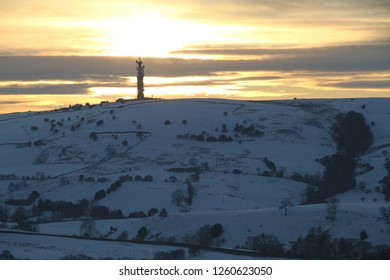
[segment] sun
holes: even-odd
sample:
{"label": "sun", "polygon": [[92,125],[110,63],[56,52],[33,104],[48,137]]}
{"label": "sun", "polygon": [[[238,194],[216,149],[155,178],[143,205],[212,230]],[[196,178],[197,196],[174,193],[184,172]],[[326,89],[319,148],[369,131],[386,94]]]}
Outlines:
{"label": "sun", "polygon": [[187,43],[188,39],[186,34],[189,23],[181,22],[156,15],[137,15],[129,18],[125,18],[108,20],[104,25],[107,48],[105,52],[107,55],[118,56],[146,56],[157,57],[166,56],[172,51],[182,48]]}

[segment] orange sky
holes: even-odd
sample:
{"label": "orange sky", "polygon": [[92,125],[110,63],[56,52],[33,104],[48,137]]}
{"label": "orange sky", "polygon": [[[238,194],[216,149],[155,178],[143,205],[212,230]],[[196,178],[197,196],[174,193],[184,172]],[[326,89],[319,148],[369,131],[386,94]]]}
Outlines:
{"label": "orange sky", "polygon": [[143,1],[114,0],[110,1],[74,0],[62,1],[40,0],[19,0],[2,2],[0,16],[0,113],[53,108],[73,104],[75,100],[82,102],[95,102],[135,96],[135,58],[142,56],[146,66],[145,73],[146,96],[167,98],[180,97],[213,97],[247,99],[363,97],[390,97],[390,1],[383,0],[307,1],[226,0],[214,1],[197,0],[179,1],[163,1],[159,0]]}

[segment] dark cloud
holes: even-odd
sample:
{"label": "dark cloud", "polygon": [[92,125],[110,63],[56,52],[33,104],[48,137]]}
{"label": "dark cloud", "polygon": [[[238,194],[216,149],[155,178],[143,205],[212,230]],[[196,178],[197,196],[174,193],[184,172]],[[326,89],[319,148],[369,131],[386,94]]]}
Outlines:
{"label": "dark cloud", "polygon": [[322,84],[324,86],[330,86],[340,88],[349,88],[368,89],[389,89],[389,94],[390,92],[390,80],[372,81],[364,80],[366,81],[355,81],[345,82]]}
{"label": "dark cloud", "polygon": [[42,85],[20,86],[12,86],[0,88],[0,94],[24,95],[25,94],[86,94],[88,89],[92,86],[88,84],[60,84],[56,85]]}
{"label": "dark cloud", "polygon": [[[261,55],[255,59],[225,59],[213,60],[170,58],[143,58],[146,66],[146,85],[148,77],[189,77],[187,81],[161,83],[154,86],[169,86],[226,85],[246,81],[276,80],[291,77],[324,78],[337,75],[353,75],[357,73],[376,73],[390,70],[390,44],[378,44],[376,45],[359,45],[313,48],[301,48],[279,49],[231,47],[207,48],[185,50],[189,53],[240,55]],[[0,81],[5,81],[12,85],[0,87],[0,94],[86,94],[91,87],[133,87],[128,78],[136,76],[135,57],[102,57],[68,56],[0,56]],[[357,81],[335,83],[331,86],[342,88],[387,88],[387,82]],[[255,73],[248,77],[240,77],[229,79],[223,76],[241,72],[263,72],[262,75]],[[191,81],[190,76],[200,76],[206,78],[200,81]],[[45,80],[58,81],[58,84],[44,84]],[[42,84],[27,84],[32,81],[42,81]],[[60,83],[61,81],[71,81],[75,84]],[[265,71],[270,71],[270,75],[263,75]],[[325,80],[324,86],[330,86]]]}
{"label": "dark cloud", "polygon": [[[216,72],[265,71],[315,71],[324,72],[328,71],[335,72],[377,71],[390,70],[390,43],[381,45],[359,45],[332,47],[312,48],[306,49],[302,48],[288,49],[245,49],[241,48],[196,50],[193,52],[214,53],[230,55],[234,54],[271,55],[269,58],[240,60],[211,60],[168,58],[144,58],[146,75],[162,77],[197,76],[213,76]],[[22,57],[16,56],[0,56],[0,80],[7,81],[18,81],[23,80],[27,81],[40,80],[63,80],[82,81],[88,79],[96,79],[100,81],[121,82],[127,77],[132,77],[136,76],[135,62],[137,58],[129,57],[107,57],[59,56],[46,57],[36,56],[26,56]]]}
{"label": "dark cloud", "polygon": [[16,101],[12,100],[9,100],[5,101],[0,101],[0,105],[12,105],[26,103],[23,101]]}

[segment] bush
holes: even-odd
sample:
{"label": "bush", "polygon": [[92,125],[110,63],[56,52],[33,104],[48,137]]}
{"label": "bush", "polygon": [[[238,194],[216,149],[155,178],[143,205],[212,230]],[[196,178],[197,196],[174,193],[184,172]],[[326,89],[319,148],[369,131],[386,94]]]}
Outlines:
{"label": "bush", "polygon": [[106,197],[106,194],[105,190],[102,189],[102,190],[97,191],[94,196],[94,200],[100,200]]}
{"label": "bush", "polygon": [[152,182],[153,180],[153,176],[149,175],[148,175],[144,177],[144,181],[147,182]]}
{"label": "bush", "polygon": [[38,129],[38,127],[34,125],[35,126],[31,126],[31,131],[37,131]]}
{"label": "bush", "polygon": [[168,215],[168,211],[164,208],[160,211],[159,216],[162,218],[166,218]]}
{"label": "bush", "polygon": [[238,175],[242,173],[239,169],[234,169],[233,172],[233,174],[237,174]]}
{"label": "bush", "polygon": [[171,123],[171,121],[170,120],[166,120],[164,123],[164,125],[170,125]]}
{"label": "bush", "polygon": [[156,215],[158,213],[158,209],[156,208],[151,208],[148,212],[148,216],[150,217]]}
{"label": "bush", "polygon": [[148,217],[147,214],[146,214],[142,211],[135,211],[137,212],[133,212],[129,213],[128,217],[131,218],[144,218]]}
{"label": "bush", "polygon": [[91,132],[89,136],[90,139],[91,137],[91,139],[96,141],[98,138],[97,133],[95,132]]}
{"label": "bush", "polygon": [[212,238],[216,238],[220,236],[223,232],[223,226],[219,223],[215,224],[211,227],[211,236]]}
{"label": "bush", "polygon": [[27,200],[30,204],[34,202],[38,197],[39,199],[39,194],[38,192],[34,190],[34,191],[30,193],[29,198],[28,196]]}
{"label": "bush", "polygon": [[142,181],[143,179],[140,175],[136,175],[135,177],[135,181]]}
{"label": "bush", "polygon": [[141,241],[145,239],[148,233],[148,231],[146,227],[141,227],[138,231],[136,236],[135,236],[134,240],[139,241]]}
{"label": "bush", "polygon": [[175,250],[168,252],[159,251],[154,254],[154,260],[183,260],[185,255],[185,253],[183,249],[179,249]]}
{"label": "bush", "polygon": [[124,241],[124,240],[128,240],[129,235],[127,231],[123,231],[117,238],[117,240]]}
{"label": "bush", "polygon": [[12,221],[20,225],[28,218],[27,210],[26,209],[22,207],[18,207],[15,211],[12,216]]}
{"label": "bush", "polygon": [[115,219],[119,219],[123,218],[123,214],[121,209],[117,209],[112,211],[111,210],[110,217],[111,218]]}
{"label": "bush", "polygon": [[91,209],[90,216],[93,218],[108,218],[110,213],[109,208],[108,208],[104,206],[95,206]]}
{"label": "bush", "polygon": [[223,228],[221,224],[215,224],[212,226],[208,224],[202,226],[196,233],[191,236],[189,236],[189,241],[192,243],[202,246],[209,246],[213,243],[215,238],[219,237],[223,232]]}
{"label": "bush", "polygon": [[277,169],[276,170],[276,165],[270,160],[266,157],[263,160],[263,161],[267,167],[270,171],[270,172],[275,173]]}
{"label": "bush", "polygon": [[105,123],[104,122],[103,120],[99,120],[99,122],[98,120],[96,124],[98,125],[96,126],[101,126]]}

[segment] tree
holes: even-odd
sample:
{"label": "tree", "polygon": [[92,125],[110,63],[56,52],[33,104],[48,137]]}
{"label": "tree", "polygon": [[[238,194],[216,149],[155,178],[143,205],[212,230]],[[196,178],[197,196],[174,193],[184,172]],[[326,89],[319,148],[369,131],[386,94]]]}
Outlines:
{"label": "tree", "polygon": [[136,237],[135,235],[134,240],[139,241],[140,241],[144,240],[148,233],[148,231],[146,227],[141,227],[138,231]]}
{"label": "tree", "polygon": [[270,257],[282,257],[284,254],[284,250],[283,246],[280,242],[276,236],[262,233],[263,234],[261,234],[257,236],[248,237],[245,243],[245,244],[249,249],[254,250],[259,252],[261,256]]}
{"label": "tree", "polygon": [[0,221],[3,222],[7,222],[7,221],[9,217],[9,210],[1,200],[0,202]]}
{"label": "tree", "polygon": [[166,218],[168,215],[168,213],[166,209],[164,208],[160,211],[159,216],[162,218]]}
{"label": "tree", "polygon": [[368,235],[366,231],[364,230],[363,229],[360,233],[360,239],[362,242],[366,240],[368,237]]}
{"label": "tree", "polygon": [[148,216],[151,217],[157,214],[158,213],[158,209],[156,208],[151,208],[148,212]]}
{"label": "tree", "polygon": [[223,228],[222,224],[218,223],[214,224],[211,228],[211,236],[212,238],[216,238],[220,236],[223,232]]}
{"label": "tree", "polygon": [[294,206],[290,199],[283,199],[281,202],[280,207],[279,205],[279,210],[284,210],[284,215],[287,216],[288,214],[288,210],[292,207]]}
{"label": "tree", "polygon": [[9,250],[3,250],[1,254],[0,255],[0,260],[15,260],[15,258],[11,253]]}
{"label": "tree", "polygon": [[325,166],[325,171],[324,171],[322,180],[319,187],[318,195],[320,199],[328,198],[337,194],[343,193],[355,187],[356,186],[355,173],[356,162],[353,158],[346,156],[335,154],[336,155],[326,156],[320,160],[321,164]]}
{"label": "tree", "polygon": [[121,240],[121,241],[125,240],[129,240],[128,239],[129,236],[127,231],[123,231],[117,238],[117,240]]}
{"label": "tree", "polygon": [[102,190],[97,191],[94,196],[94,200],[100,200],[106,197],[106,193],[105,190],[101,189]]}
{"label": "tree", "polygon": [[80,226],[80,236],[88,238],[91,238],[98,237],[99,234],[98,233],[95,221],[91,219],[89,219],[83,221]]}
{"label": "tree", "polygon": [[363,114],[352,111],[345,114],[341,113],[337,115],[335,121],[330,130],[330,134],[337,145],[337,149],[338,153],[348,156],[353,158],[366,152],[373,142],[373,135],[370,130],[370,126],[366,124],[365,119]]}
{"label": "tree", "polygon": [[185,198],[185,202],[189,205],[191,205],[193,201],[194,193],[194,188],[190,180],[187,179],[186,181],[187,187],[187,197]]}
{"label": "tree", "polygon": [[336,197],[332,197],[327,200],[327,205],[326,203],[327,209],[327,211],[326,220],[331,222],[332,223],[332,227],[334,227],[335,223],[337,220],[337,210],[339,201]]}
{"label": "tree", "polygon": [[184,201],[185,201],[186,197],[183,191],[184,190],[178,189],[174,191],[171,196],[172,200],[172,203],[175,204],[180,207]]}
{"label": "tree", "polygon": [[12,219],[15,223],[16,222],[19,226],[23,224],[24,221],[28,218],[27,214],[27,210],[23,207],[18,207],[13,214]]}
{"label": "tree", "polygon": [[389,224],[390,222],[390,207],[380,207],[380,209],[379,209],[381,217],[385,220],[386,224]]}
{"label": "tree", "polygon": [[304,259],[324,260],[327,259],[334,259],[334,252],[335,254],[334,245],[332,242],[332,238],[328,230],[323,231],[321,227],[316,228],[311,228],[305,237],[300,237],[295,241],[291,243],[291,254],[292,256]]}
{"label": "tree", "polygon": [[104,206],[93,206],[90,212],[90,216],[93,218],[107,218],[109,216],[110,212],[109,208],[108,208]]}

